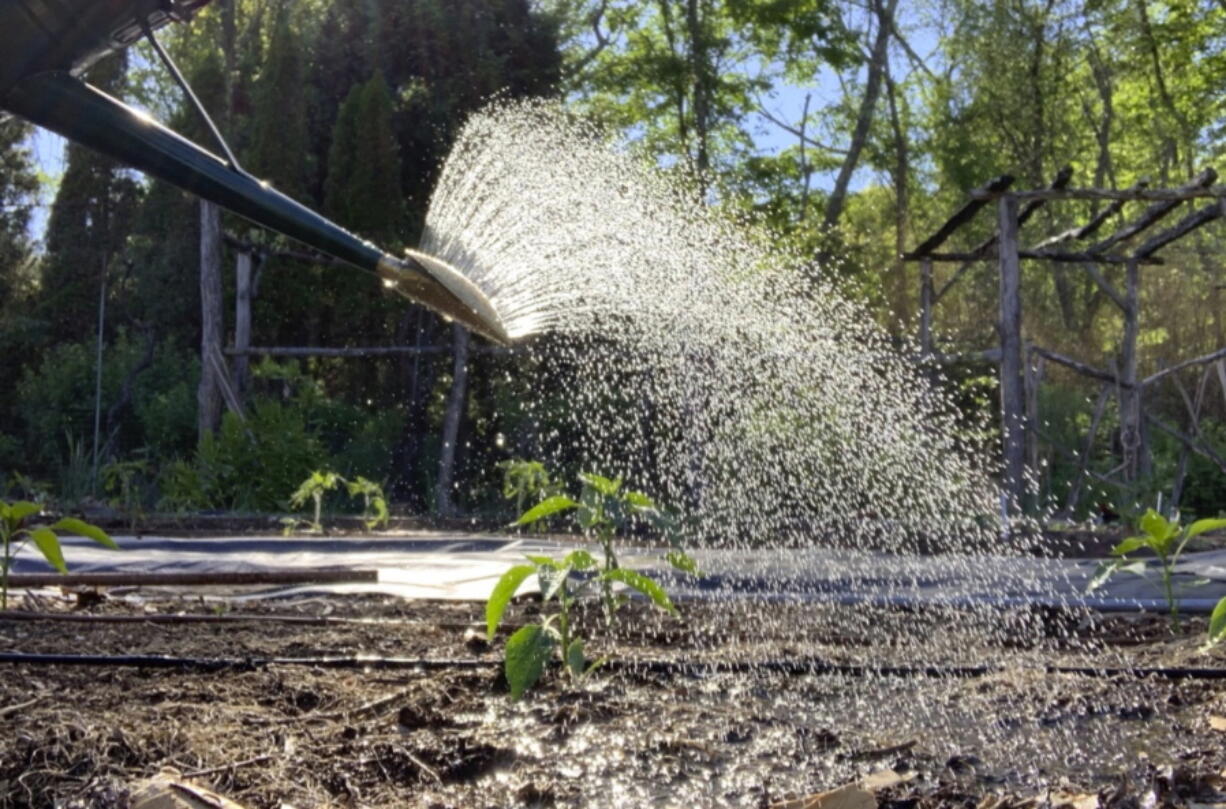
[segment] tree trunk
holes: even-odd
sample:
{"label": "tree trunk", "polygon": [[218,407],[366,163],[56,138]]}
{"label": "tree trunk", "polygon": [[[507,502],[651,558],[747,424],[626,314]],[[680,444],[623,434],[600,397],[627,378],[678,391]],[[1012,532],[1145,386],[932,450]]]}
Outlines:
{"label": "tree trunk", "polygon": [[[251,307],[252,253],[245,251],[240,251],[236,261],[236,292],[235,305],[234,348],[241,352],[250,347],[251,333]],[[249,356],[244,353],[237,353],[233,362],[233,378],[236,392],[241,402],[248,389]]]}
{"label": "tree trunk", "polygon": [[1015,197],[1007,195],[999,199],[999,240],[1000,312],[999,331],[1001,352],[1000,371],[1000,393],[1001,399],[1003,474],[1004,491],[1008,498],[1010,514],[1018,514],[1024,505],[1025,489],[1025,439],[1022,341],[1021,278],[1018,251],[1018,203]]}
{"label": "tree trunk", "polygon": [[893,177],[895,193],[895,289],[893,305],[900,332],[904,332],[910,321],[908,267],[901,257],[906,252],[909,239],[909,152],[907,140],[897,106],[897,88],[889,72],[887,63],[885,74],[888,106],[895,150]]}
{"label": "tree trunk", "polygon": [[453,377],[444,418],[439,463],[436,496],[438,515],[445,517],[454,516],[456,511],[453,496],[456,452],[461,423],[467,399],[468,363],[470,337],[468,331],[458,324],[453,324],[454,358]]}
{"label": "tree trunk", "polygon": [[696,143],[695,168],[699,178],[700,189],[705,194],[709,164],[710,103],[713,83],[709,61],[700,0],[686,0],[686,12],[687,30],[690,41],[690,65],[693,81],[693,124]]}
{"label": "tree trunk", "polygon": [[200,204],[201,229],[200,244],[201,351],[201,375],[198,390],[198,435],[200,439],[215,431],[220,421],[222,406],[221,381],[218,377],[217,362],[221,356],[223,334],[222,241],[221,215],[218,206],[202,200]]}
{"label": "tree trunk", "polygon": [[873,7],[878,17],[878,26],[868,66],[866,83],[850,144],[825,208],[823,224],[828,228],[837,224],[844,207],[848,188],[860,156],[867,142],[888,57],[888,46],[898,0],[874,0]]}

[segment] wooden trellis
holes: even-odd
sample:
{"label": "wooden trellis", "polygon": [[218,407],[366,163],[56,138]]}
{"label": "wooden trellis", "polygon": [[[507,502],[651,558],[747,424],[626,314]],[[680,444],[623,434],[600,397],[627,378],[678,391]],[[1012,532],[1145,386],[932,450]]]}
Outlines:
{"label": "wooden trellis", "polygon": [[[1037,468],[1039,431],[1037,390],[1049,360],[1102,383],[1067,505],[1074,508],[1086,477],[1099,477],[1108,482],[1132,482],[1147,471],[1146,432],[1150,425],[1179,439],[1185,447],[1175,488],[1180,488],[1188,451],[1203,454],[1226,471],[1226,461],[1199,437],[1199,418],[1210,376],[1216,373],[1226,396],[1226,347],[1180,362],[1138,380],[1137,345],[1139,330],[1139,265],[1162,265],[1157,252],[1209,222],[1226,216],[1226,186],[1214,185],[1218,174],[1210,167],[1183,187],[1151,189],[1143,182],[1124,190],[1068,187],[1073,171],[1066,166],[1046,189],[1012,190],[1014,178],[1005,174],[969,194],[970,198],[940,229],[901,259],[920,264],[919,348],[926,361],[950,359],[935,350],[932,332],[934,308],[975,263],[995,260],[999,277],[998,346],[974,354],[999,365],[1003,484],[1013,514],[1025,503],[1027,471]],[[1104,370],[1044,347],[1024,344],[1022,331],[1021,260],[1070,263],[1081,267],[1121,312],[1124,326],[1119,362]],[[1044,204],[1057,200],[1095,200],[1109,203],[1084,225],[1050,236],[1029,247],[1021,247],[1020,230]],[[1087,468],[1103,413],[1113,392],[1119,404],[1121,463],[1106,476]],[[1148,413],[1144,407],[1145,388],[1168,378],[1174,381],[1188,409],[1192,430],[1188,434]],[[996,202],[997,226],[995,233],[968,252],[936,252],[950,237],[990,203]],[[1149,201],[1148,208],[1111,235],[1081,247],[1130,201]],[[1183,216],[1178,222],[1138,243],[1140,237],[1186,202],[1202,199],[1208,202]],[[1193,366],[1206,367],[1194,395],[1187,392],[1174,373]],[[1108,263],[1125,266],[1124,289],[1117,289],[1099,269]],[[932,271],[936,263],[958,264],[958,270],[937,289]]]}

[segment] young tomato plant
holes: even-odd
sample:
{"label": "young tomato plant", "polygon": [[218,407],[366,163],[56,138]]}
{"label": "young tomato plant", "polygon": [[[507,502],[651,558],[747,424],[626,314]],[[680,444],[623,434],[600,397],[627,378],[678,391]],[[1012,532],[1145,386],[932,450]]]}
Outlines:
{"label": "young tomato plant", "polygon": [[[498,581],[486,604],[487,635],[491,643],[508,605],[523,582],[533,575],[537,576],[545,606],[556,602],[556,611],[540,623],[523,626],[508,639],[505,654],[505,671],[512,699],[519,699],[539,678],[556,648],[565,672],[574,680],[581,680],[604,663],[604,659],[593,662],[586,659],[584,639],[575,634],[571,607],[587,590],[598,587],[607,627],[627,598],[614,592],[615,585],[624,585],[646,596],[656,607],[677,617],[678,613],[664,589],[650,577],[619,566],[613,545],[616,533],[635,518],[659,526],[665,521],[663,515],[647,494],[623,489],[621,481],[592,474],[579,475],[583,488],[578,501],[566,495],[552,495],[522,515],[513,525],[530,525],[557,514],[570,513],[585,536],[599,541],[604,559],[599,560],[585,549],[576,550],[559,559],[542,556],[527,556],[529,564],[512,566]],[[687,573],[698,573],[693,560],[675,545],[666,558],[673,566]],[[588,574],[572,582],[570,573]]]}
{"label": "young tomato plant", "polygon": [[119,549],[114,541],[98,527],[75,518],[65,517],[50,525],[40,524],[28,524],[28,520],[40,514],[42,508],[33,502],[21,501],[10,503],[0,500],[0,542],[2,549],[0,556],[0,608],[7,608],[9,573],[15,557],[28,542],[33,542],[47,561],[62,574],[67,570],[57,532],[67,532],[82,535],[110,549]]}
{"label": "young tomato plant", "polygon": [[283,533],[287,536],[300,526],[305,526],[309,532],[323,534],[322,515],[323,497],[329,492],[344,486],[351,498],[361,497],[363,502],[362,522],[368,531],[380,527],[386,527],[390,519],[390,514],[383,490],[379,484],[360,476],[351,481],[334,472],[326,470],[315,470],[290,497],[289,502],[293,508],[302,508],[309,500],[313,506],[313,522],[291,517],[282,518],[281,522],[284,526]]}
{"label": "young tomato plant", "polygon": [[383,489],[379,484],[359,475],[355,480],[344,482],[351,497],[363,497],[363,523],[368,531],[380,527],[386,528],[390,520],[390,514]]}
{"label": "young tomato plant", "polygon": [[[1096,589],[1115,573],[1122,570],[1145,577],[1146,569],[1144,562],[1128,557],[1134,552],[1145,549],[1153,553],[1159,563],[1160,578],[1169,611],[1172,631],[1178,633],[1180,629],[1179,598],[1174,586],[1173,578],[1176,565],[1188,542],[1193,538],[1209,531],[1226,528],[1226,519],[1201,519],[1183,528],[1178,518],[1169,520],[1150,508],[1139,520],[1140,535],[1126,538],[1110,551],[1117,559],[1102,566],[1089,584],[1088,591]],[[1219,603],[1218,607],[1223,613],[1220,622],[1226,625],[1226,611]],[[1213,639],[1213,624],[1211,619],[1210,634]]]}

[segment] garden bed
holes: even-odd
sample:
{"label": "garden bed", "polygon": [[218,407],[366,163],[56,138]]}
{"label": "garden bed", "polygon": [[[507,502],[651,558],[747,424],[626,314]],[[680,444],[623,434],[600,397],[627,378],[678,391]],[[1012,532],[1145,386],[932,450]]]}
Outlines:
{"label": "garden bed", "polygon": [[[877,801],[893,807],[971,806],[998,809],[1037,801],[1072,802],[1099,793],[1105,806],[1220,802],[1226,738],[1212,717],[1226,716],[1226,680],[1212,678],[1226,656],[1197,652],[1204,622],[1189,621],[1182,637],[1172,637],[1157,617],[1101,618],[1050,612],[978,613],[885,611],[804,605],[682,604],[683,622],[656,615],[633,603],[615,640],[601,641],[602,626],[594,614],[584,617],[597,654],[611,654],[616,664],[579,686],[552,675],[520,702],[511,703],[499,673],[500,640],[487,649],[469,628],[481,624],[481,604],[413,602],[371,596],[253,603],[233,614],[220,601],[163,594],[138,600],[21,605],[64,615],[116,616],[119,622],[1,618],[0,651],[76,655],[157,655],[196,660],[169,668],[105,665],[5,665],[0,683],[0,713],[6,732],[0,759],[0,807],[123,807],[132,785],[167,766],[247,807],[766,806],[893,770],[901,782],[878,791]],[[523,600],[506,617],[512,624],[532,617],[537,605]],[[208,622],[156,617],[184,613],[212,617]]]}

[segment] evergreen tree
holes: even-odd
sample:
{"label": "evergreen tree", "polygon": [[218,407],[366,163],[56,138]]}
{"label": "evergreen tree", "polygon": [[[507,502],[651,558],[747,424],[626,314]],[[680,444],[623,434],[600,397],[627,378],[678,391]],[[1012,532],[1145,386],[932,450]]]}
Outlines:
{"label": "evergreen tree", "polygon": [[[46,235],[47,256],[42,268],[40,291],[40,313],[49,322],[49,337],[55,341],[80,340],[92,334],[96,328],[99,287],[104,274],[122,249],[141,196],[141,188],[131,172],[114,161],[71,142],[67,149],[66,169],[50,213]],[[126,71],[126,58],[122,52],[99,62],[90,72],[89,82],[112,95],[121,95]]]}
{"label": "evergreen tree", "polygon": [[246,160],[247,168],[255,175],[269,182],[280,191],[301,202],[309,203],[307,196],[314,161],[308,150],[306,102],[303,90],[304,79],[303,54],[299,39],[291,20],[291,3],[281,3],[277,9],[263,64],[254,83],[250,144]]}
{"label": "evergreen tree", "polygon": [[404,238],[404,201],[399,185],[401,166],[399,151],[392,128],[392,101],[390,91],[381,73],[377,73],[366,82],[353,88],[340,108],[329,153],[327,180],[325,184],[325,211],[341,224],[389,249]]}
{"label": "evergreen tree", "polygon": [[38,186],[28,150],[22,145],[31,128],[13,118],[0,121],[0,302],[8,302],[22,285],[23,277],[28,268],[30,256],[29,221]]}

